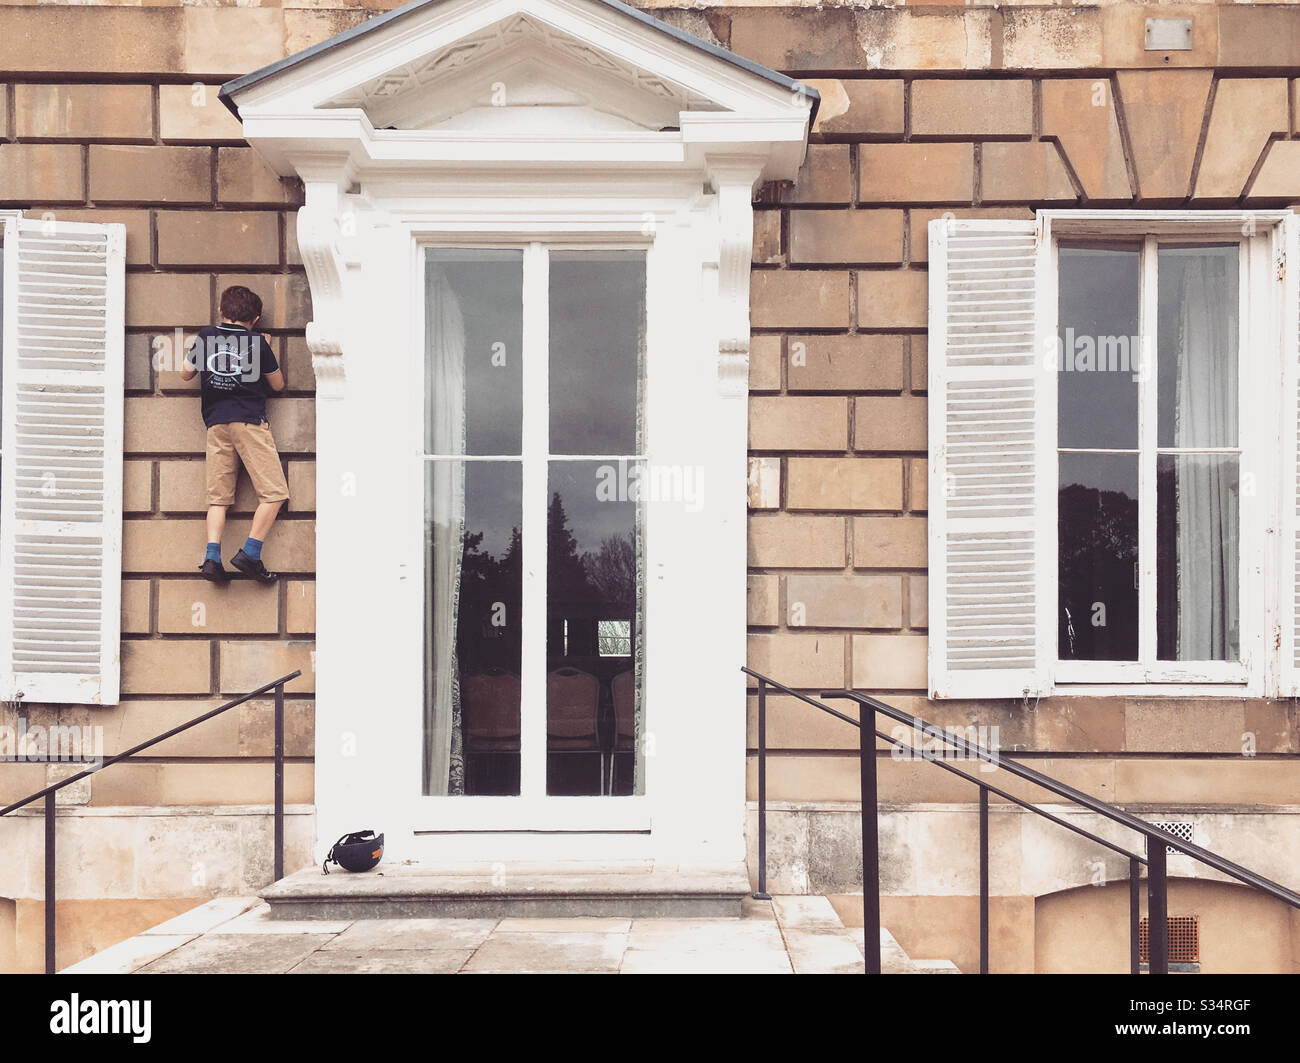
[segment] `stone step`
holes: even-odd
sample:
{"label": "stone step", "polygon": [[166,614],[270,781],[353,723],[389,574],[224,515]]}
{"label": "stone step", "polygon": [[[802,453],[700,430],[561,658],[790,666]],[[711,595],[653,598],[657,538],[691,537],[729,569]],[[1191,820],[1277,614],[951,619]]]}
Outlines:
{"label": "stone step", "polygon": [[[889,930],[881,927],[881,949],[882,969],[884,973],[931,974],[961,974],[961,970],[949,959],[917,959],[910,957]],[[860,947],[863,922],[863,902],[861,892],[846,894],[840,894],[822,899],[844,926],[854,929],[857,933]]]}
{"label": "stone step", "polygon": [[961,974],[960,970],[950,960],[922,959],[912,959],[887,929],[882,927],[881,933],[882,973],[918,974]]}
{"label": "stone step", "polygon": [[259,896],[269,904],[271,919],[463,918],[546,917],[697,918],[740,917],[742,901],[751,894],[745,865],[719,868],[682,868],[644,863],[630,866],[550,865],[468,866],[442,869],[423,865],[384,866],[369,873],[352,874],[339,870],[324,876],[318,868],[297,871],[262,891]]}

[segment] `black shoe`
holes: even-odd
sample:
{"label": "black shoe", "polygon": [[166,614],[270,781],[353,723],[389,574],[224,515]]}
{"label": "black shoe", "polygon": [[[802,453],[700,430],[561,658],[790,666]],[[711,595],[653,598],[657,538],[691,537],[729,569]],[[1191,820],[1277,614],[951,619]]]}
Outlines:
{"label": "black shoe", "polygon": [[208,580],[215,583],[225,583],[231,578],[230,574],[222,565],[220,561],[207,558],[199,567],[200,573]]}
{"label": "black shoe", "polygon": [[248,557],[241,548],[231,559],[231,565],[247,577],[267,584],[276,582],[279,576],[268,571],[261,560]]}

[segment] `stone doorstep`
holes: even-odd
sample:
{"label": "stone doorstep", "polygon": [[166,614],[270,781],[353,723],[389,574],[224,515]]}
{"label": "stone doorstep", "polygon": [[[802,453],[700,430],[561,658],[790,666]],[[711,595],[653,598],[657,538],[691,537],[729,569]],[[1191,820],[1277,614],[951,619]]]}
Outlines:
{"label": "stone doorstep", "polygon": [[316,868],[295,872],[260,893],[270,907],[270,918],[278,920],[408,918],[542,918],[567,917],[636,918],[740,918],[743,902],[751,893],[744,864],[715,869],[656,869],[639,866],[595,869],[589,866],[536,865],[512,869],[504,878],[482,869],[393,868],[391,873],[350,874],[341,870],[325,876]]}
{"label": "stone doorstep", "polygon": [[[599,918],[587,917],[376,920],[276,919],[269,907],[250,897],[217,898],[68,968],[65,973],[222,973],[290,971],[294,973],[513,973],[557,971],[599,973],[775,973],[850,974],[863,972],[861,932],[840,924],[828,900],[819,896],[788,896],[765,902],[745,901],[741,918]],[[880,936],[885,974],[961,973],[950,961],[911,960],[886,928]]]}

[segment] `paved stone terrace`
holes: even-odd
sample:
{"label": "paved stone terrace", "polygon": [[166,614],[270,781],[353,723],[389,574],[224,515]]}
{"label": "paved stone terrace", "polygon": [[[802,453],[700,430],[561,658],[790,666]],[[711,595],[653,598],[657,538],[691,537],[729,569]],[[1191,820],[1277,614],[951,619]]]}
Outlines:
{"label": "paved stone terrace", "polygon": [[[212,901],[66,969],[64,973],[657,973],[850,974],[863,972],[861,929],[846,928],[824,896],[776,897],[773,902],[746,901],[741,918],[690,919],[565,918],[306,920],[271,920],[268,907],[255,898],[224,898]],[[910,960],[886,930],[882,934],[886,973],[957,973],[951,964]]]}

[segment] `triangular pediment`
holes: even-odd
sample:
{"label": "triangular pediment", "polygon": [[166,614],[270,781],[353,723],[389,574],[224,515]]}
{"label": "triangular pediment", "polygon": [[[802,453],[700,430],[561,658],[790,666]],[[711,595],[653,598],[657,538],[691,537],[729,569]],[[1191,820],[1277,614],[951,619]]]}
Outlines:
{"label": "triangular pediment", "polygon": [[513,129],[609,131],[659,129],[676,126],[682,111],[713,111],[723,109],[715,101],[681,83],[647,71],[525,14],[515,14],[468,37],[462,38],[341,92],[320,104],[324,108],[351,107],[362,109],[377,129],[457,129],[496,132]]}
{"label": "triangular pediment", "polygon": [[220,96],[241,115],[265,108],[279,112],[357,107],[367,112],[376,128],[429,128],[478,103],[472,100],[521,67],[534,80],[543,68],[552,87],[563,86],[598,111],[631,107],[630,121],[643,128],[654,126],[664,115],[689,111],[749,111],[783,107],[807,107],[817,96],[787,77],[753,63],[614,0],[416,0],[335,37],[224,85]]}
{"label": "triangular pediment", "polygon": [[766,178],[790,179],[801,158],[818,99],[815,91],[614,0],[416,0],[309,49],[224,85],[220,96],[242,120],[246,137],[282,175],[342,166],[350,173],[472,164],[487,166],[548,165],[698,166],[705,155],[760,157]]}

